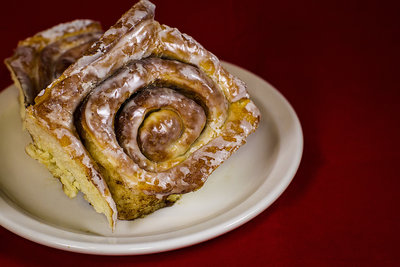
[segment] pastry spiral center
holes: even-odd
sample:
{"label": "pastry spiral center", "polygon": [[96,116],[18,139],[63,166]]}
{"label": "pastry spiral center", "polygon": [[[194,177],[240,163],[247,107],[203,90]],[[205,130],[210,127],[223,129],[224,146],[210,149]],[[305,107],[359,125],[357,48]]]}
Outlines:
{"label": "pastry spiral center", "polygon": [[147,158],[153,161],[158,162],[164,161],[168,159],[176,157],[177,150],[173,147],[177,145],[177,140],[181,137],[183,129],[182,121],[179,115],[175,112],[169,109],[165,109],[150,113],[142,124],[139,130],[139,145],[142,152]]}
{"label": "pastry spiral center", "polygon": [[[116,159],[112,161],[117,163],[117,158],[122,158],[135,172],[138,167],[142,169],[145,176],[149,172],[168,172],[184,162],[195,151],[209,142],[215,135],[215,129],[220,129],[228,117],[228,103],[218,86],[199,69],[190,65],[172,60],[165,60],[157,58],[147,58],[140,61],[134,61],[100,84],[89,94],[85,102],[81,107],[80,131],[80,135],[86,140],[88,144],[95,143],[99,150],[94,153],[104,153]],[[107,159],[106,165],[112,162]]]}
{"label": "pastry spiral center", "polygon": [[199,137],[205,125],[207,120],[205,112],[202,107],[193,100],[172,89],[166,88],[154,88],[144,90],[131,99],[123,108],[118,119],[117,128],[117,136],[120,144],[128,155],[140,166],[150,171],[161,171],[169,169],[179,163],[183,158],[182,156],[190,149],[192,145]]}

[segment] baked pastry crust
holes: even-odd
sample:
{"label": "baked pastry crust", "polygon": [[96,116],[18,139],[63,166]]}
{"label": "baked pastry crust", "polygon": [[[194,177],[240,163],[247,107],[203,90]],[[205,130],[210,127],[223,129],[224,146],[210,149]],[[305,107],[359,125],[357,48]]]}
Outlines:
{"label": "baked pastry crust", "polygon": [[[35,104],[27,107],[25,122],[34,142],[29,149],[33,155],[48,153],[57,165],[62,167],[61,181],[65,177],[79,189],[83,191],[96,210],[105,214],[113,227],[115,220],[115,209],[112,205],[115,200],[119,219],[133,219],[147,214],[177,201],[178,195],[199,189],[214,170],[245,142],[245,138],[257,128],[260,117],[258,109],[250,99],[244,83],[226,71],[217,58],[189,36],[154,20],[155,5],[146,0],[142,0],[135,5],[82,56],[36,97]],[[102,186],[106,180],[108,187]]]}

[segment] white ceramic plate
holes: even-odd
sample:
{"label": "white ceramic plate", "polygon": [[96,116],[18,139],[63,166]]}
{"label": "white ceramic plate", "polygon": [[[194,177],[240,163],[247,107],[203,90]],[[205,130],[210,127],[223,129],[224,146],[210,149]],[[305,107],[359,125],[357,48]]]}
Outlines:
{"label": "white ceramic plate", "polygon": [[25,154],[24,148],[29,141],[29,136],[22,131],[17,100],[17,89],[12,85],[0,94],[0,225],[23,237],[38,243],[59,249],[90,254],[123,255],[145,254],[175,249],[198,243],[213,238],[229,231],[245,223],[266,209],[286,188],[294,176],[300,162],[303,148],[303,138],[300,123],[290,104],[268,83],[251,73],[236,66],[225,63],[226,68],[247,83],[250,95],[261,111],[262,117],[259,129],[248,138],[248,142],[212,174],[203,188],[195,192],[184,195],[174,206],[162,209],[144,218],[131,221],[119,221],[113,234],[109,228],[105,216],[97,213],[80,195],[72,200],[65,196],[61,189],[61,184],[49,174],[45,168]]}

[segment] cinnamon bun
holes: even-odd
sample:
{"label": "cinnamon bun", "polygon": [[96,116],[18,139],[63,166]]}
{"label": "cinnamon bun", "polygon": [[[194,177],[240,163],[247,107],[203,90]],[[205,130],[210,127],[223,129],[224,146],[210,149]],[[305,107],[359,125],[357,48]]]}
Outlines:
{"label": "cinnamon bun", "polygon": [[34,104],[34,100],[41,90],[45,88],[53,81],[61,75],[66,68],[77,60],[93,43],[99,39],[103,32],[100,23],[90,20],[75,20],[71,22],[60,24],[44,31],[38,33],[31,37],[19,42],[18,46],[13,56],[5,60],[6,65],[10,71],[15,84],[20,91],[21,116],[24,117],[26,107],[30,105]]}
{"label": "cinnamon bun", "polygon": [[106,214],[112,227],[117,219],[128,220],[143,216],[163,207],[173,204],[181,194],[199,189],[211,173],[245,142],[246,137],[257,128],[260,117],[258,109],[250,99],[244,83],[226,71],[217,58],[189,36],[154,20],[155,5],[146,0],[142,0],[125,13],[116,24],[109,29],[74,63],[36,97],[34,103],[26,108],[25,124],[34,141],[28,148],[29,154],[40,160],[44,157],[51,157],[53,171],[71,191],[81,190],[97,211]]}

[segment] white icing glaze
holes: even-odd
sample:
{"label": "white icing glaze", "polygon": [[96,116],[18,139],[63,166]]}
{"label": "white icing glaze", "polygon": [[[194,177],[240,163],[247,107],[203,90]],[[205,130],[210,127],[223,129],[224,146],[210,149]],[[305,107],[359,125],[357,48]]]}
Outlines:
{"label": "white icing glaze", "polygon": [[186,167],[181,167],[180,170],[183,174],[184,175],[186,176],[187,175],[190,173],[190,169]]}
{"label": "white icing glaze", "polygon": [[54,130],[56,131],[55,132],[58,139],[64,138],[63,137],[63,136],[68,135],[68,130],[64,128],[58,128]]}
{"label": "white icing glaze", "polygon": [[185,67],[184,67],[180,69],[180,71],[183,75],[189,79],[196,80],[201,80],[201,79],[198,74],[198,73],[193,70],[193,68]]}
{"label": "white icing glaze", "polygon": [[43,95],[44,95],[45,91],[45,89],[42,89],[37,96],[39,96],[39,97]]}
{"label": "white icing glaze", "polygon": [[250,134],[254,129],[253,125],[248,121],[246,120],[241,120],[241,122],[240,126],[243,131],[244,131],[244,135],[246,136]]}
{"label": "white icing glaze", "polygon": [[247,111],[251,113],[253,117],[260,117],[260,112],[259,110],[252,101],[250,101],[246,104],[245,108]]}
{"label": "white icing glaze", "polygon": [[74,32],[84,28],[94,23],[92,20],[87,20],[83,19],[85,20],[75,20],[71,22],[59,24],[45,31],[36,34],[48,39],[53,39],[62,36],[66,33]]}
{"label": "white icing glaze", "polygon": [[144,11],[138,10],[137,10],[131,18],[134,21],[138,21],[143,19],[148,13]]}
{"label": "white icing glaze", "polygon": [[108,117],[109,119],[110,115],[110,108],[108,104],[107,103],[97,108],[97,113],[101,118],[102,116],[102,122],[105,123],[106,123]]}

